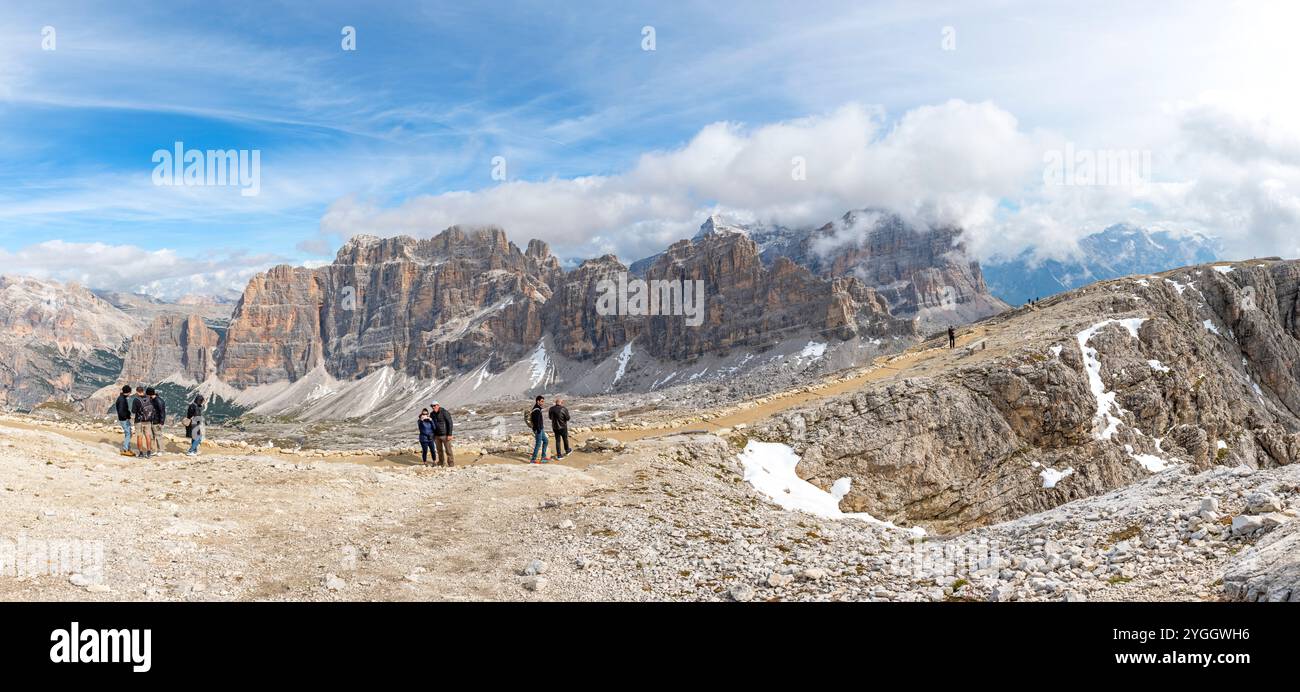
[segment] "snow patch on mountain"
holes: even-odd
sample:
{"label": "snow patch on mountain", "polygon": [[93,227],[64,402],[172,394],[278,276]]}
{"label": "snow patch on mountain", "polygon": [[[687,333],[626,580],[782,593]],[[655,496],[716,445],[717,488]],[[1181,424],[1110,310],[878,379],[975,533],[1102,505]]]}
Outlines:
{"label": "snow patch on mountain", "polygon": [[[790,446],[780,443],[768,443],[750,440],[738,457],[743,469],[743,477],[757,492],[784,509],[803,512],[824,518],[860,520],[889,529],[905,530],[889,522],[879,520],[867,513],[845,513],[839,507],[839,501],[850,491],[851,479],[841,478],[835,481],[829,493],[799,477],[794,470],[801,459]],[[906,531],[918,536],[925,535],[925,530],[918,527]]]}
{"label": "snow patch on mountain", "polygon": [[1124,327],[1135,339],[1138,335],[1138,330],[1147,318],[1130,318],[1119,320],[1113,319],[1100,322],[1080,332],[1077,337],[1091,391],[1097,402],[1097,412],[1094,418],[1100,430],[1093,431],[1096,439],[1109,440],[1113,435],[1122,421],[1116,416],[1115,412],[1123,413],[1116,400],[1116,394],[1106,390],[1101,377],[1101,364],[1097,350],[1088,344],[1094,335],[1111,324],[1118,324]]}

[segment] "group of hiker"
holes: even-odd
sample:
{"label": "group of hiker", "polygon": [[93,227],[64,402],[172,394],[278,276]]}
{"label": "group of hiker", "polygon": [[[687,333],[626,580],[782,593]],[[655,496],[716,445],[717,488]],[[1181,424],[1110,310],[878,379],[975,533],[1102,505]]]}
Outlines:
{"label": "group of hiker", "polygon": [[[167,420],[166,402],[153,387],[136,386],[133,397],[131,385],[124,385],[114,404],[116,415],[123,432],[121,455],[149,458],[163,453],[162,438],[163,428]],[[186,436],[192,440],[186,455],[196,456],[205,433],[203,413],[205,402],[203,395],[199,393],[188,406],[183,422]]]}
{"label": "group of hiker", "polygon": [[[120,454],[124,456],[150,458],[163,453],[162,436],[167,419],[167,404],[154,388],[141,386],[124,385],[115,401],[114,407],[123,436]],[[547,408],[544,396],[538,395],[530,411],[525,415],[526,423],[534,435],[534,444],[529,463],[542,464],[562,460],[571,453],[568,430],[570,415],[562,397],[557,397],[555,404]],[[453,421],[450,412],[435,401],[420,411],[417,423],[422,464],[444,467],[454,467],[453,438]],[[198,393],[188,406],[183,422],[186,437],[192,441],[186,455],[197,456],[206,432],[204,417],[205,397]],[[555,456],[548,455],[547,420],[555,440],[554,448]]]}
{"label": "group of hiker", "polygon": [[[547,410],[544,397],[539,395],[535,398],[533,407],[525,416],[527,424],[534,435],[534,444],[529,463],[540,464],[561,460],[572,453],[568,435],[569,411],[564,405],[564,400],[557,397],[555,404]],[[453,433],[453,421],[449,411],[434,400],[429,407],[421,410],[417,422],[422,464],[443,467],[455,466],[452,447]],[[548,456],[548,441],[546,426],[548,419],[555,439],[555,457]]]}

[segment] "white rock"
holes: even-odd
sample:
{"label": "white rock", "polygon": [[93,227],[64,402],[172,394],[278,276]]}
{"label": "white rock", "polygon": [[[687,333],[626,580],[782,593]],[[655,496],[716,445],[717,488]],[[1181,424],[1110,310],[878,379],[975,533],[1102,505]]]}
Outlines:
{"label": "white rock", "polygon": [[747,584],[738,584],[729,589],[729,595],[734,601],[741,602],[751,601],[754,598],[755,592],[753,588]]}
{"label": "white rock", "polygon": [[808,581],[817,581],[825,578],[828,574],[826,570],[822,568],[817,568],[808,568],[799,573],[799,578]]}
{"label": "white rock", "polygon": [[525,589],[536,592],[544,590],[548,583],[547,579],[539,575],[528,577],[522,582]]}
{"label": "white rock", "polygon": [[768,576],[767,583],[769,587],[776,588],[780,588],[788,585],[794,581],[794,576],[775,572]]}
{"label": "white rock", "polygon": [[1234,536],[1250,535],[1264,526],[1264,521],[1263,517],[1244,515],[1239,515],[1233,518],[1231,531]]}
{"label": "white rock", "polygon": [[1265,514],[1273,512],[1280,512],[1283,508],[1280,499],[1274,494],[1264,491],[1254,492],[1247,496],[1246,503],[1247,503],[1246,510],[1247,514]]}

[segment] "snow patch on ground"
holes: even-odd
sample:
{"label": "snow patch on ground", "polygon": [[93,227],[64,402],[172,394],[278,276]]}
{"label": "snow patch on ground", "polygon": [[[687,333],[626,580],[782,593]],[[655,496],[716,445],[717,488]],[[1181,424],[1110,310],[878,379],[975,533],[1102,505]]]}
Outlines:
{"label": "snow patch on ground", "polygon": [[1069,467],[1063,471],[1059,471],[1051,468],[1044,467],[1040,474],[1043,481],[1043,487],[1048,489],[1053,488],[1063,479],[1073,474],[1074,471],[1072,467]]}
{"label": "snow patch on ground", "polygon": [[1140,326],[1145,322],[1147,318],[1130,318],[1121,320],[1108,320],[1095,324],[1079,333],[1077,339],[1083,358],[1087,378],[1098,407],[1094,419],[1094,426],[1102,428],[1094,433],[1096,439],[1107,440],[1111,438],[1122,421],[1115,415],[1115,411],[1122,412],[1116,401],[1116,393],[1106,391],[1101,376],[1101,365],[1097,350],[1087,345],[1091,338],[1101,330],[1113,323],[1125,327],[1133,337],[1137,337]]}
{"label": "snow patch on ground", "polygon": [[1170,461],[1154,455],[1142,453],[1136,453],[1130,452],[1130,456],[1148,471],[1154,473],[1162,471],[1170,466]]}
{"label": "snow patch on ground", "polygon": [[1221,336],[1221,333],[1210,319],[1206,319],[1203,323],[1204,328],[1208,331]]}
{"label": "snow patch on ground", "polygon": [[530,358],[529,372],[530,382],[530,389],[539,386],[546,377],[549,366],[549,361],[544,342],[539,342],[538,346]]}
{"label": "snow patch on ground", "polygon": [[633,354],[632,347],[632,342],[628,342],[624,347],[618,357],[618,367],[611,385],[615,385],[621,380],[625,373],[628,364]]}
{"label": "snow patch on ground", "polygon": [[1154,359],[1147,360],[1149,366],[1153,371],[1165,373],[1170,372],[1170,368],[1164,365],[1161,361]]}
{"label": "snow patch on ground", "polygon": [[[800,511],[824,518],[835,519],[844,518],[861,520],[881,527],[904,530],[891,523],[879,520],[866,513],[846,513],[840,510],[839,501],[850,491],[851,479],[843,478],[836,480],[829,493],[798,477],[795,470],[801,458],[788,446],[781,443],[767,443],[750,440],[738,458],[744,470],[743,478],[759,493],[786,510]],[[914,527],[909,531],[918,536],[926,534],[922,528]]]}
{"label": "snow patch on ground", "polygon": [[1217,265],[1212,268],[1216,271],[1222,274],[1228,274],[1232,273],[1235,269],[1235,267],[1228,265],[1227,266],[1221,265]]}
{"label": "snow patch on ground", "polygon": [[794,355],[793,358],[797,365],[801,366],[806,362],[810,363],[822,358],[825,354],[827,348],[827,344],[821,342],[809,341],[800,353]]}

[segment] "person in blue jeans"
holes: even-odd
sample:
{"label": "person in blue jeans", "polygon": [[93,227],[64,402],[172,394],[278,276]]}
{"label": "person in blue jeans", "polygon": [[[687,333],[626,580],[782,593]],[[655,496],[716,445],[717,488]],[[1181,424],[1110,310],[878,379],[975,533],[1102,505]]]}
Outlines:
{"label": "person in blue jeans", "polygon": [[203,415],[205,402],[205,398],[201,394],[196,396],[192,403],[187,408],[185,424],[186,428],[186,435],[192,439],[191,445],[186,454],[190,456],[197,456],[205,434],[205,423]]}
{"label": "person in blue jeans", "polygon": [[436,456],[434,448],[435,427],[428,408],[421,410],[417,423],[420,443],[422,464],[429,465],[429,456],[433,455],[436,462]]}
{"label": "person in blue jeans", "polygon": [[535,400],[535,404],[530,413],[530,424],[535,436],[535,443],[531,458],[529,463],[549,463],[550,459],[547,455],[548,442],[545,429],[544,397],[539,395]]}
{"label": "person in blue jeans", "polygon": [[114,406],[118,421],[123,431],[123,441],[120,454],[124,456],[136,456],[131,449],[132,435],[132,420],[131,405],[129,399],[132,389],[130,385],[124,385],[116,400]]}

